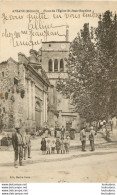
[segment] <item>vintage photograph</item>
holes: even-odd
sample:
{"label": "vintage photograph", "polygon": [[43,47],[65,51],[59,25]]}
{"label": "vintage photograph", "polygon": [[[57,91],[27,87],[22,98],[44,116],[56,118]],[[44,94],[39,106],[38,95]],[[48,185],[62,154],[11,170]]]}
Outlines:
{"label": "vintage photograph", "polygon": [[0,182],[16,182],[63,183],[76,183],[117,182],[117,170],[116,166],[117,160],[117,66],[117,16],[116,11],[117,3],[112,1],[97,2],[65,1],[52,2],[22,1],[18,2],[14,1],[4,1],[0,3],[1,7],[0,36],[0,174]]}

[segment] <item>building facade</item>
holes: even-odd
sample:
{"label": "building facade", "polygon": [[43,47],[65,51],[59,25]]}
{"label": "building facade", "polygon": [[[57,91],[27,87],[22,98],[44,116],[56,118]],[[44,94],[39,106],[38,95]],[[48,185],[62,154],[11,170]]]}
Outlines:
{"label": "building facade", "polygon": [[[7,62],[2,62],[0,65],[0,99],[0,127],[1,131],[3,130],[8,131],[12,131],[15,127],[16,125],[21,123],[25,125],[25,128],[29,129],[31,131],[35,131],[36,127],[43,126],[47,121],[48,120],[47,115],[47,101],[49,82],[45,72],[44,72],[39,64],[35,63],[32,62],[30,58],[28,58],[23,54],[19,53],[18,56],[18,62],[15,61],[11,58],[6,61]],[[35,65],[36,69],[34,67]]]}
{"label": "building facade", "polygon": [[[42,46],[40,50],[39,51],[39,61],[42,65],[42,66],[46,73],[50,82],[53,87],[54,90],[52,94],[51,92],[51,98],[53,93],[56,98],[55,102],[53,102],[53,107],[57,107],[56,108],[57,117],[55,118],[53,112],[53,118],[56,120],[53,120],[53,125],[55,125],[57,123],[60,128],[63,124],[66,127],[70,125],[71,124],[73,128],[78,129],[79,129],[80,123],[80,119],[78,113],[75,113],[74,111],[74,107],[71,105],[70,100],[65,98],[61,93],[56,90],[56,87],[58,79],[63,79],[68,78],[68,76],[66,64],[66,59],[67,59],[69,55],[70,43],[67,39],[66,41],[62,41],[42,42]],[[50,107],[52,108],[52,103]],[[51,118],[50,116],[49,114],[49,118]]]}
{"label": "building facade", "polygon": [[[57,124],[59,127],[63,126],[67,128],[71,126],[76,129],[80,129],[80,119],[78,113],[74,113],[74,107],[71,105],[70,100],[65,98],[61,93],[56,90],[57,80],[68,78],[68,76],[66,64],[66,60],[69,55],[70,43],[67,37],[66,41],[60,41],[42,42],[42,47],[37,51],[30,49],[30,56],[28,57],[21,53],[18,54],[18,63],[11,58],[6,61],[0,64],[0,104],[0,129],[3,130],[11,131],[19,121],[25,124],[25,128],[27,128],[31,131],[35,131],[36,127],[43,127],[46,125],[55,127]],[[66,37],[68,36],[68,31],[66,31]]]}

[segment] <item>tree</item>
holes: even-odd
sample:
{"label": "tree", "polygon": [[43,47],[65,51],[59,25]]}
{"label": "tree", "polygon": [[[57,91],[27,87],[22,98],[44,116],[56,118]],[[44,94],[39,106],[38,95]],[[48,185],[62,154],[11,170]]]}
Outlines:
{"label": "tree", "polygon": [[83,30],[81,30],[81,31],[73,41],[70,48],[70,53],[69,57],[67,61],[67,65],[68,79],[60,80],[62,79],[60,79],[57,84],[57,90],[64,94],[67,98],[70,98],[72,103],[75,107],[75,111],[79,113],[82,117],[87,119],[88,120],[92,120],[92,115],[94,118],[94,114],[91,101],[91,94],[90,96],[93,81],[94,71],[95,71],[94,67],[96,63],[96,58],[97,54],[96,51],[95,46],[91,39],[92,37],[92,32],[89,31],[89,24],[84,24]]}
{"label": "tree", "polygon": [[71,103],[75,106],[75,111],[79,112],[82,118],[86,118],[87,121],[91,121],[108,118],[110,116],[116,116],[117,112],[117,101],[115,101],[117,96],[117,81],[116,77],[117,73],[117,27],[116,22],[117,24],[116,14],[114,17],[110,11],[106,11],[103,16],[101,16],[96,29],[92,28],[89,31],[89,24],[84,24],[83,29],[76,37],[71,44],[69,57],[67,61],[68,79],[63,80],[59,79],[57,86],[57,90],[67,97],[71,99]]}
{"label": "tree", "polygon": [[109,117],[112,117],[117,115],[117,105],[116,101],[117,93],[117,81],[116,77],[117,73],[117,27],[117,20],[116,15],[115,13],[114,17],[110,11],[106,11],[103,16],[104,17],[100,17],[100,22],[99,20],[98,26],[95,32],[96,37],[97,57],[98,66],[98,70],[96,73],[95,84],[93,94],[96,95],[97,93],[97,101],[96,99],[98,112],[98,117],[105,118],[108,120]]}

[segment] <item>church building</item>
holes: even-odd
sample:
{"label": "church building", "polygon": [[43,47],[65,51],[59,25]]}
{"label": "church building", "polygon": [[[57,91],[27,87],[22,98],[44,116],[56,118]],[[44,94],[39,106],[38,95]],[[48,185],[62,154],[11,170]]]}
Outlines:
{"label": "church building", "polygon": [[[53,95],[55,96],[53,104],[53,106],[50,102],[49,105],[48,111],[49,113],[49,109],[55,108],[56,107],[57,118],[55,119],[54,114],[53,112],[53,115],[48,115],[49,119],[50,119],[49,122],[54,125],[55,125],[56,122],[60,128],[63,124],[65,128],[71,124],[72,127],[76,129],[78,129],[80,124],[79,114],[74,112],[74,107],[70,104],[70,100],[65,98],[61,93],[56,90],[56,86],[58,79],[64,79],[68,77],[67,69],[66,64],[66,59],[68,58],[70,50],[70,42],[68,41],[69,35],[68,29],[66,29],[66,40],[64,41],[56,41],[42,42],[42,46],[39,51],[39,61],[42,65],[42,66],[46,73],[50,82],[51,86],[53,86]],[[51,92],[49,100],[51,99],[52,95],[52,93]],[[54,120],[52,120],[53,116],[55,120]]]}
{"label": "church building", "polygon": [[11,58],[6,61],[1,63],[0,66],[0,101],[0,127],[1,131],[12,131],[15,127],[17,125],[24,124],[24,128],[26,128],[30,130],[31,131],[35,131],[37,127],[42,126],[46,123],[47,123],[48,118],[47,117],[47,102],[48,90],[50,83],[47,77],[45,72],[42,68],[38,62],[34,63],[30,56],[28,59],[24,54],[20,53],[18,55],[18,62],[15,61]]}
{"label": "church building", "polygon": [[66,41],[56,41],[42,42],[42,46],[38,51],[31,49],[30,52],[30,56],[28,57],[21,53],[18,53],[18,62],[17,62],[11,58],[4,62],[0,64],[0,123],[0,129],[10,131],[14,128],[18,121],[19,121],[25,124],[25,128],[27,128],[31,131],[35,131],[37,127],[43,127],[46,125],[55,127],[57,124],[60,128],[63,126],[67,128],[71,126],[75,129],[79,129],[80,121],[78,113],[74,113],[74,107],[71,105],[70,100],[65,98],[61,93],[56,90],[56,87],[58,79],[64,79],[68,77],[67,69],[66,64],[66,60],[69,55],[70,43],[68,40],[68,29],[66,29]]}

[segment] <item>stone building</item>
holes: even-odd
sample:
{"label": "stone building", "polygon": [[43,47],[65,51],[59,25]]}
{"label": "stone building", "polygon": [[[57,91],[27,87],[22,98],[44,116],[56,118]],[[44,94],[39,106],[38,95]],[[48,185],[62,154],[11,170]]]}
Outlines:
{"label": "stone building", "polygon": [[42,126],[42,127],[46,124],[53,126],[58,125],[60,128],[63,124],[66,128],[71,124],[73,128],[78,129],[80,124],[79,114],[74,112],[74,107],[70,104],[70,100],[65,98],[62,94],[56,90],[56,86],[58,79],[68,78],[68,75],[66,65],[66,60],[69,54],[70,43],[68,40],[68,30],[66,30],[66,41],[58,41],[42,42],[42,47],[37,51],[30,49],[30,56],[28,57],[21,53],[18,54],[18,63],[11,58],[6,61],[0,64],[0,128],[11,131],[19,121],[26,125],[24,127],[34,131],[36,127]]}
{"label": "stone building", "polygon": [[45,72],[42,68],[40,64],[37,62],[33,62],[33,58],[30,56],[28,59],[24,54],[20,53],[18,55],[18,62],[15,61],[11,58],[6,61],[1,63],[0,66],[0,127],[1,131],[3,130],[10,131],[14,129],[15,125],[20,123],[20,122],[25,124],[25,128],[27,128],[31,131],[36,129],[36,126],[43,126],[47,121],[48,120],[47,115],[47,98],[48,88],[50,84]]}
{"label": "stone building", "polygon": [[66,65],[66,59],[68,58],[70,46],[70,43],[67,37],[66,41],[56,41],[42,42],[42,46],[40,50],[39,51],[39,56],[38,54],[39,61],[42,65],[42,66],[46,73],[51,84],[52,87],[53,85],[53,93],[51,89],[51,91],[49,101],[53,95],[55,96],[54,100],[53,105],[49,103],[51,109],[56,107],[56,111],[57,117],[54,117],[54,113],[53,111],[53,116],[51,111],[51,115],[48,115],[49,121],[51,121],[52,117],[54,118],[53,123],[54,126],[57,123],[60,127],[63,125],[66,127],[72,124],[72,126],[76,129],[78,129],[80,124],[79,114],[78,116],[78,114],[74,112],[74,107],[70,104],[70,100],[65,98],[61,93],[56,90],[56,86],[58,79],[61,79],[69,77],[68,76]]}

